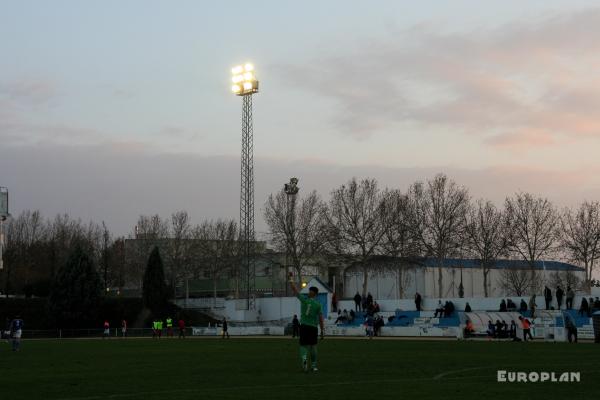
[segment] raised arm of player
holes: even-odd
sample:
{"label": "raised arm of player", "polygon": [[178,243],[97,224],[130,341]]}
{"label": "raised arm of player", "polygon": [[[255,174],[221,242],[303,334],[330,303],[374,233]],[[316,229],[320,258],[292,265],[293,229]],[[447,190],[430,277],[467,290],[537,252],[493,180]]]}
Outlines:
{"label": "raised arm of player", "polygon": [[289,282],[293,292],[296,297],[299,293],[299,291],[297,287],[296,286],[295,282],[294,282],[292,273],[290,273],[289,276]]}

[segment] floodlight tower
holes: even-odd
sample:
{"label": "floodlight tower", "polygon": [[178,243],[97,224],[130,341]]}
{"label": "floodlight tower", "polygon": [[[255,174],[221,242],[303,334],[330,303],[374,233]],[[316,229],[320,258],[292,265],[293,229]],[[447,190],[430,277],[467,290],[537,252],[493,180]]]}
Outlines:
{"label": "floodlight tower", "polygon": [[252,95],[258,92],[258,82],[254,73],[254,66],[249,63],[232,68],[232,93],[242,97],[243,102],[242,111],[242,138],[241,161],[240,208],[240,237],[243,247],[243,257],[246,275],[246,285],[247,309],[251,309],[250,297],[253,290],[255,273],[252,258],[254,251],[255,240],[254,219],[254,181],[253,158],[253,134]]}

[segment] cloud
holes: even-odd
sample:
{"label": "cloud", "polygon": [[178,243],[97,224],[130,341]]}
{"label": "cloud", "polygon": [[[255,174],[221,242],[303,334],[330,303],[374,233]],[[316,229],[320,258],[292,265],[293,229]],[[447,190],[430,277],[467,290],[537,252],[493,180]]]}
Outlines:
{"label": "cloud", "polygon": [[[48,217],[62,212],[86,220],[104,221],[117,234],[126,234],[130,232],[140,214],[159,214],[166,218],[176,210],[186,209],[194,221],[199,222],[204,218],[239,218],[239,156],[208,157],[189,154],[160,154],[142,143],[119,142],[91,146],[46,144],[0,147],[0,171],[4,171],[2,185],[8,187],[11,194],[11,213],[16,214],[25,209],[39,209]],[[316,189],[326,200],[332,190],[354,176],[359,178],[372,177],[378,179],[382,187],[395,187],[405,191],[415,180],[426,180],[443,171],[460,184],[468,187],[474,198],[487,198],[501,205],[506,196],[521,190],[548,197],[558,205],[574,205],[585,199],[600,200],[600,169],[578,169],[569,171],[498,166],[493,168],[469,169],[435,167],[425,168],[385,168],[368,165],[351,167],[311,160],[290,161],[255,157],[256,205],[256,226],[259,233],[267,231],[262,216],[262,208],[269,193],[279,190],[291,175],[299,177],[301,194]]]}
{"label": "cloud", "polygon": [[330,122],[342,133],[360,139],[382,132],[393,132],[404,124],[447,132],[473,135],[488,145],[513,149],[525,146],[550,146],[585,138],[600,139],[600,120],[597,114],[600,104],[600,41],[596,40],[600,33],[600,9],[590,9],[579,12],[512,23],[498,27],[468,32],[444,32],[429,25],[421,25],[402,31],[396,31],[385,39],[357,42],[351,50],[343,51],[332,48],[329,54],[316,56],[309,66],[278,66],[277,70],[287,79],[319,95],[332,99],[337,107]]}
{"label": "cloud", "polygon": [[0,99],[3,98],[18,104],[33,105],[37,105],[47,103],[58,95],[57,89],[52,81],[41,79],[22,79],[6,82],[0,82]]}

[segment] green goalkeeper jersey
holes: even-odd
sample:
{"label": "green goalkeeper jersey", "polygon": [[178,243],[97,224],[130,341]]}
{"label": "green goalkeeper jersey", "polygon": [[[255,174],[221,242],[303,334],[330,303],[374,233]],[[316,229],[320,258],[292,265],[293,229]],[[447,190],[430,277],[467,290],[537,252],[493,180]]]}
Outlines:
{"label": "green goalkeeper jersey", "polygon": [[301,304],[301,309],[300,324],[305,325],[316,327],[320,326],[319,325],[319,318],[322,313],[322,307],[320,302],[307,296],[298,293],[298,298]]}

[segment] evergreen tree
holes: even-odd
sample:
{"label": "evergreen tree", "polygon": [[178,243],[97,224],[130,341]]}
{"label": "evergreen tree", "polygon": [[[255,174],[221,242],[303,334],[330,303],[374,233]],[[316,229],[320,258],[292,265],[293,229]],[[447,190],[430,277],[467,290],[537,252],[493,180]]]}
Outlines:
{"label": "evergreen tree", "polygon": [[59,327],[89,327],[97,324],[96,317],[103,296],[102,287],[102,281],[95,267],[93,260],[80,246],[76,246],[68,258],[66,264],[58,271],[53,282],[48,300],[48,311]]}
{"label": "evergreen tree", "polygon": [[147,265],[143,280],[143,297],[144,305],[155,314],[159,314],[167,307],[169,295],[169,290],[165,282],[165,278],[162,259],[158,247],[155,246],[150,255]]}

